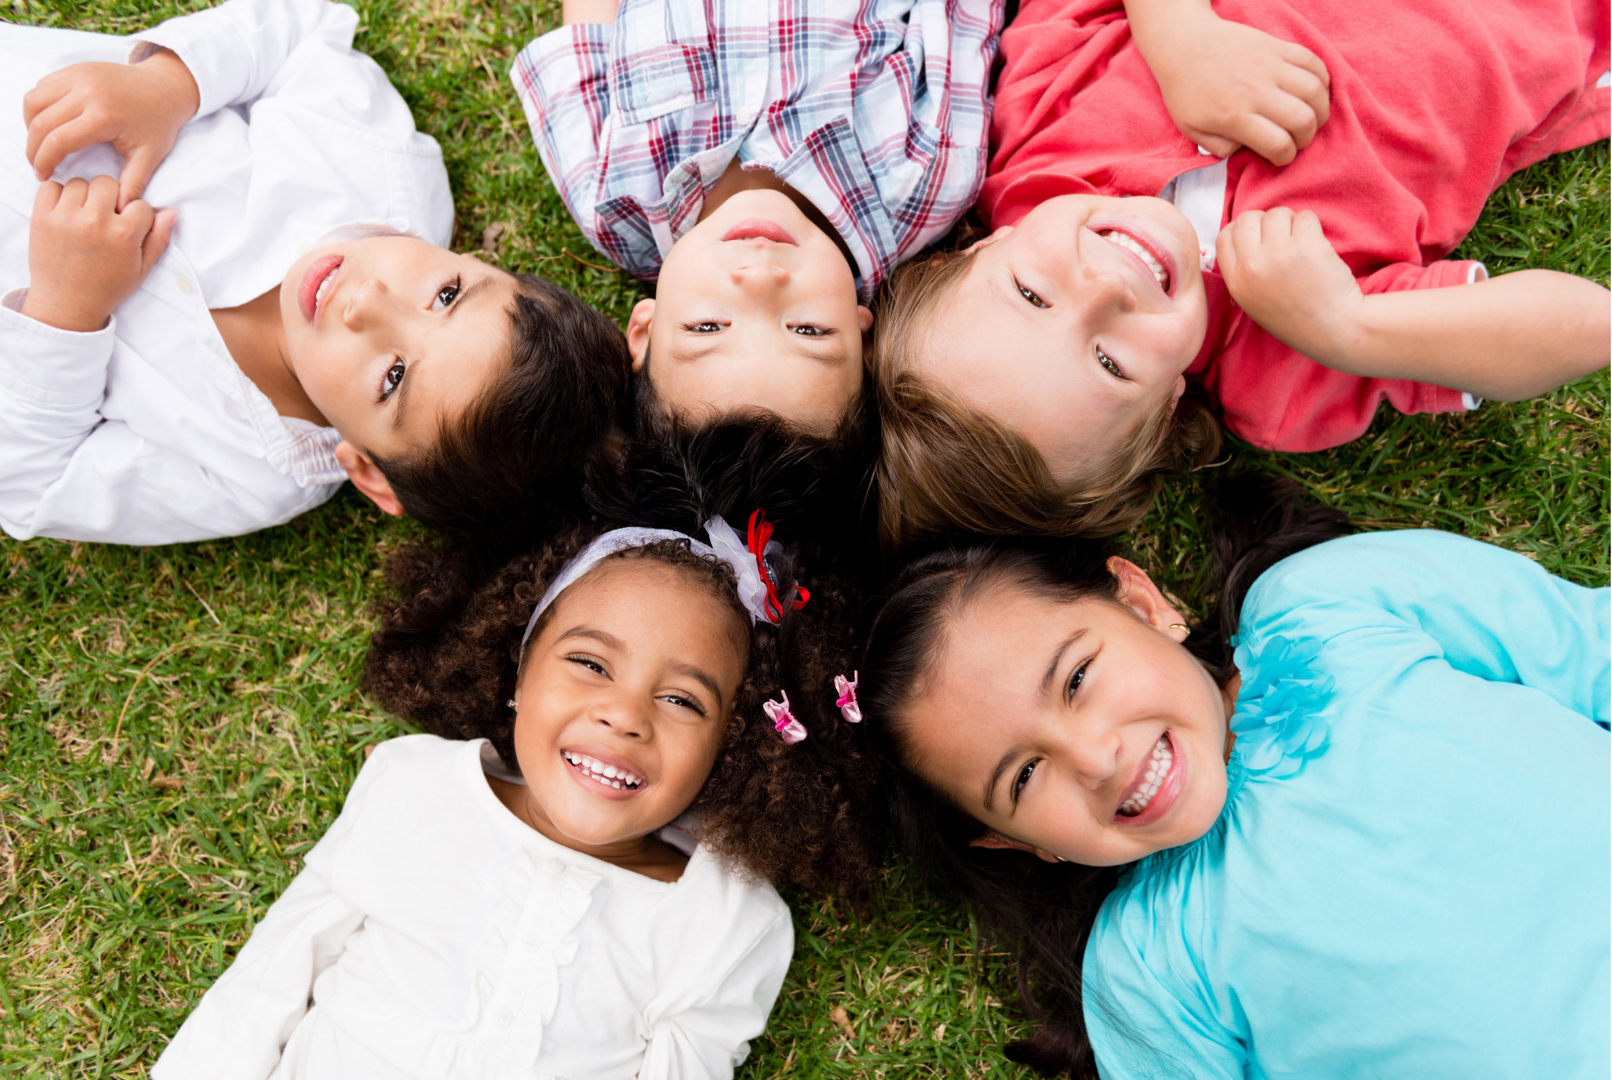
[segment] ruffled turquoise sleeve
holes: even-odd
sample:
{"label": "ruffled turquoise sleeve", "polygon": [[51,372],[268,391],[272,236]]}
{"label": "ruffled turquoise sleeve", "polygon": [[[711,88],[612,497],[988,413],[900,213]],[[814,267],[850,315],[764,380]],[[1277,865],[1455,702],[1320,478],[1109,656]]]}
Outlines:
{"label": "ruffled turquoise sleeve", "polygon": [[1324,706],[1335,688],[1311,661],[1321,651],[1346,640],[1355,663],[1369,665],[1372,654],[1403,666],[1407,646],[1465,673],[1494,682],[1519,684],[1546,694],[1562,706],[1606,727],[1612,719],[1612,613],[1609,589],[1587,589],[1548,574],[1529,559],[1494,546],[1442,532],[1411,530],[1353,536],[1322,544],[1282,561],[1255,581],[1243,606],[1235,659],[1244,682],[1231,724],[1252,773],[1288,773],[1326,744]]}

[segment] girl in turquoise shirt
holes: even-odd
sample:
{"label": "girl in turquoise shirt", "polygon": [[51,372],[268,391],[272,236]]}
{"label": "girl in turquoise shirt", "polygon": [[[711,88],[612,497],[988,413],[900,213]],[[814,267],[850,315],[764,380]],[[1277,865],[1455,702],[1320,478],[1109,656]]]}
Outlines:
{"label": "girl in turquoise shirt", "polygon": [[942,550],[911,565],[876,619],[861,667],[859,705],[893,768],[892,813],[899,836],[918,862],[971,900],[998,937],[1017,943],[1025,1005],[1040,1028],[1008,1054],[1051,1071],[1097,1067],[1103,1077],[1606,1077],[1609,1046],[1609,653],[1609,590],[1577,587],[1502,549],[1440,532],[1410,531],[1339,537],[1348,523],[1336,511],[1296,511],[1290,501],[1262,518],[1279,526],[1223,538],[1229,566],[1220,611],[1195,628],[1136,565],[1081,543],[1000,542]]}

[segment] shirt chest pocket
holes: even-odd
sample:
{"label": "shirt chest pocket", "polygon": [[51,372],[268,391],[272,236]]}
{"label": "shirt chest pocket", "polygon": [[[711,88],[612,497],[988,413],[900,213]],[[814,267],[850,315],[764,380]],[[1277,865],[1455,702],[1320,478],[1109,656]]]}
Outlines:
{"label": "shirt chest pocket", "polygon": [[616,24],[610,79],[612,109],[621,124],[643,123],[712,99],[718,92],[717,66],[710,42],[703,2],[675,2],[648,4],[624,4],[623,16]]}

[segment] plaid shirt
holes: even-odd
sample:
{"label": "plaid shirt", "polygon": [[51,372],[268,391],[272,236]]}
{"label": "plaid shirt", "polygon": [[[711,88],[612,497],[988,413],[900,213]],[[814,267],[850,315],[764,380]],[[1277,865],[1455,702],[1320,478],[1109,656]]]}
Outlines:
{"label": "plaid shirt", "polygon": [[972,205],[984,177],[989,119],[988,81],[1002,19],[1003,0],[622,0],[616,23],[564,26],[529,43],[517,57],[511,73],[542,159],[577,223],[599,251],[637,276],[653,280],[673,242],[697,222],[705,195],[736,156],[745,168],[766,168],[811,201],[841,235],[856,260],[858,292],[865,302],[894,265],[943,234]]}

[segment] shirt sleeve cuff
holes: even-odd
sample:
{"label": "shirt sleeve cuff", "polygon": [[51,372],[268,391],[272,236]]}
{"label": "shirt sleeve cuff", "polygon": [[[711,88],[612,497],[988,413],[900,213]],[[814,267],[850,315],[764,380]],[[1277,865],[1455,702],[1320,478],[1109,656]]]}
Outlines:
{"label": "shirt sleeve cuff", "polygon": [[199,96],[199,105],[193,119],[207,116],[221,109],[236,97],[244,85],[239,58],[231,58],[229,49],[220,42],[217,34],[195,33],[196,26],[180,22],[176,25],[164,24],[142,33],[133,40],[127,59],[128,64],[138,63],[163,48],[173,51],[186,66],[196,83]]}
{"label": "shirt sleeve cuff", "polygon": [[107,366],[111,358],[116,326],[115,314],[101,330],[86,333],[64,330],[32,319],[19,312],[28,290],[24,288],[9,291],[0,300],[0,382],[7,395],[40,406],[79,408],[88,403],[98,403],[104,395]]}

